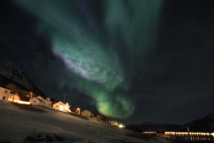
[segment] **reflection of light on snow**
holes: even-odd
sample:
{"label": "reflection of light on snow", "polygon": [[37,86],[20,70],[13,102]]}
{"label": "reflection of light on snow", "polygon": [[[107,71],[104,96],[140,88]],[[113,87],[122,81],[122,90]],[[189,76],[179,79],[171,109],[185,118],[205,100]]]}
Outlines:
{"label": "reflection of light on snow", "polygon": [[8,99],[8,101],[20,104],[30,105],[30,102],[18,100]]}

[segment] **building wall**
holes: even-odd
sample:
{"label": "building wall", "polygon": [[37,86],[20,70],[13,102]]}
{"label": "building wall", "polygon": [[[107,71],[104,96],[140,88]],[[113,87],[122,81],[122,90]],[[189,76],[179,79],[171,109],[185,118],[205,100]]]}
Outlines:
{"label": "building wall", "polygon": [[60,110],[60,106],[62,106],[62,104],[60,103],[57,103],[53,104],[53,109]]}
{"label": "building wall", "polygon": [[30,99],[30,104],[33,105],[38,105],[42,106],[43,105],[43,101],[36,97],[32,97],[34,98]]}
{"label": "building wall", "polygon": [[8,101],[9,96],[10,94],[10,90],[2,87],[0,87],[0,100],[3,100]]}
{"label": "building wall", "polygon": [[70,109],[70,107],[68,103],[64,103],[60,101],[54,104],[53,105],[53,109],[59,110],[65,112],[71,112]]}
{"label": "building wall", "polygon": [[81,112],[81,115],[85,117],[89,117],[93,116],[92,112],[88,111],[89,110],[85,110]]}
{"label": "building wall", "polygon": [[111,121],[111,123],[110,121],[111,125],[119,126],[117,125],[119,125],[117,121]]}
{"label": "building wall", "polygon": [[52,100],[51,102],[50,98],[46,98],[44,101],[44,103],[43,103],[45,107],[51,107],[52,105]]}
{"label": "building wall", "polygon": [[30,100],[30,104],[33,105],[38,105],[38,100],[34,98],[33,98],[31,99]]}

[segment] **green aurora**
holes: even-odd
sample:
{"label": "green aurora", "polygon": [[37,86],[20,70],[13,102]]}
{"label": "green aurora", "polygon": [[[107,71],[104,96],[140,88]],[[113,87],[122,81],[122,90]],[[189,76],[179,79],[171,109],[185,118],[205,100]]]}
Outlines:
{"label": "green aurora", "polygon": [[95,12],[94,7],[94,3],[90,3],[90,1],[73,1],[66,0],[62,1],[54,0],[30,0],[14,0],[37,16],[41,21],[41,23],[38,27],[38,31],[46,32],[49,36],[51,40],[53,54],[64,62],[66,68],[70,70],[70,75],[75,81],[75,85],[81,89],[84,92],[92,96],[95,101],[98,111],[107,116],[118,118],[127,118],[131,116],[135,109],[135,102],[131,95],[128,95],[126,92],[129,88],[130,83],[132,78],[138,71],[144,67],[144,61],[149,53],[155,48],[155,43],[158,19],[162,1],[160,0],[100,0],[99,3],[101,7],[100,10]]}

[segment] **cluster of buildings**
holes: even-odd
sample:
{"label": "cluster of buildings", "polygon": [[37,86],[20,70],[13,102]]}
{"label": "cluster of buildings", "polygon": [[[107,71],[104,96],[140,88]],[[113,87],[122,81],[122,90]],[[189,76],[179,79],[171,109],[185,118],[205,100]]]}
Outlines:
{"label": "cluster of buildings", "polygon": [[[65,112],[71,112],[70,107],[68,103],[64,103],[60,101],[58,102],[53,102],[49,97],[45,98],[44,98],[37,94],[33,92],[25,90],[20,89],[15,86],[17,85],[12,83],[5,87],[0,87],[0,100],[21,104],[29,105],[33,105],[45,107],[51,108]],[[80,109],[79,110],[80,112]]]}
{"label": "cluster of buildings", "polygon": [[22,90],[17,87],[16,84],[11,83],[6,86],[8,87],[0,87],[0,100],[2,100],[16,103],[30,105],[29,99],[30,100],[34,96],[33,94],[35,93],[31,92],[30,92],[26,90]]}
{"label": "cluster of buildings", "polygon": [[123,124],[119,123],[118,122],[102,116],[98,114],[95,114],[90,111],[86,110],[81,111],[81,109],[80,108],[76,108],[70,107],[71,106],[67,103],[64,103],[60,101],[58,102],[53,102],[49,97],[45,98],[33,92],[25,90],[19,89],[20,88],[16,87],[16,84],[11,83],[6,87],[0,87],[0,100],[4,100],[4,101],[16,103],[21,104],[37,106],[45,107],[50,108],[64,112],[79,114],[80,115],[87,118],[95,118],[98,120],[100,120],[108,123],[112,125],[117,126],[120,128],[124,128],[125,127]]}
{"label": "cluster of buildings", "polygon": [[205,142],[205,141],[209,142],[213,142],[214,138],[214,133],[210,132],[191,132],[190,133],[189,128],[187,132],[171,131],[155,132],[157,131],[148,131],[142,132],[142,134],[155,135],[155,136],[164,138],[168,140],[169,141],[174,141],[189,142],[187,141],[194,142]]}
{"label": "cluster of buildings", "polygon": [[120,128],[125,128],[125,125],[116,121],[113,120],[109,118],[103,116],[99,114],[95,114],[90,111],[86,110],[85,110],[80,113],[83,117],[94,118],[98,120],[100,120],[104,122],[108,123],[114,126],[118,126]]}

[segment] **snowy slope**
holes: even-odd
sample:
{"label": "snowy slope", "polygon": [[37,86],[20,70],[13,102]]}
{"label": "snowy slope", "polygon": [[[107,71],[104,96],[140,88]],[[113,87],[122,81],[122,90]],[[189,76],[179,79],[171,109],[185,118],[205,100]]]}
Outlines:
{"label": "snowy slope", "polygon": [[158,141],[153,138],[148,139],[147,141],[135,135],[135,133],[129,130],[119,128],[93,119],[90,120],[81,118],[73,115],[50,109],[47,109],[40,107],[18,105],[11,103],[6,103],[0,100],[0,142],[18,143],[21,142],[46,143],[44,142],[63,143],[122,143],[137,143],[156,142],[160,142],[160,140]]}

